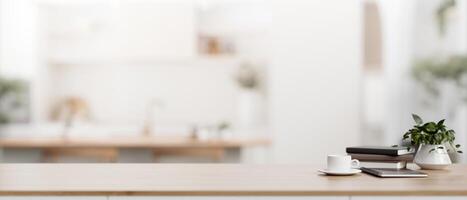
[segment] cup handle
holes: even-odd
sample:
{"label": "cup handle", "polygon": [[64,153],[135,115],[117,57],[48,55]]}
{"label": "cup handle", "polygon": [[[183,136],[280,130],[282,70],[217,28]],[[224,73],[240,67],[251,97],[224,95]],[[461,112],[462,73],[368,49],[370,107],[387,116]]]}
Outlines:
{"label": "cup handle", "polygon": [[354,168],[359,168],[360,163],[359,160],[355,159],[351,160],[351,167]]}

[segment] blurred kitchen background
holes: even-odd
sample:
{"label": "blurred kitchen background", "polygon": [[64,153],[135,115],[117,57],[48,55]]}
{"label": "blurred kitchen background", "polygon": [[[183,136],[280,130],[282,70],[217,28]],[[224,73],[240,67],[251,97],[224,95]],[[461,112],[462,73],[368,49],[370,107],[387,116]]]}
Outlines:
{"label": "blurred kitchen background", "polygon": [[[412,126],[411,113],[416,113],[428,120],[446,119],[448,125],[456,130],[459,143],[467,147],[467,81],[467,0],[163,0],[0,0],[0,144],[2,162],[232,162],[255,163],[322,163],[326,154],[343,154],[346,146],[366,144],[377,145],[399,144],[402,134]],[[462,163],[463,155],[455,159]]]}

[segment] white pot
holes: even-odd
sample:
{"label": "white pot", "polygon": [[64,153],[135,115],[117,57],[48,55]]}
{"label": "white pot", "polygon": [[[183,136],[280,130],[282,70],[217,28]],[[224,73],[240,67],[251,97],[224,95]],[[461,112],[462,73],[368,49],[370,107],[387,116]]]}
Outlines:
{"label": "white pot", "polygon": [[[415,156],[414,161],[415,163],[423,169],[442,169],[450,165],[451,165],[451,161],[445,146],[443,145],[420,145],[420,146]],[[439,147],[444,147],[441,149],[437,148]]]}

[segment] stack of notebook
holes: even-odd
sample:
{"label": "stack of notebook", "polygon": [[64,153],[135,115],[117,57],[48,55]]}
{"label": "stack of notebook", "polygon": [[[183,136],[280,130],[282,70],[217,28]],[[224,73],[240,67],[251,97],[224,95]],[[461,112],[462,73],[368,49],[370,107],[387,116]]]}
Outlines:
{"label": "stack of notebook", "polygon": [[406,147],[394,147],[372,146],[359,146],[355,147],[347,147],[346,151],[352,158],[360,161],[360,166],[367,168],[382,168],[401,169],[405,168],[408,162],[412,162],[413,158],[414,151],[410,150]]}

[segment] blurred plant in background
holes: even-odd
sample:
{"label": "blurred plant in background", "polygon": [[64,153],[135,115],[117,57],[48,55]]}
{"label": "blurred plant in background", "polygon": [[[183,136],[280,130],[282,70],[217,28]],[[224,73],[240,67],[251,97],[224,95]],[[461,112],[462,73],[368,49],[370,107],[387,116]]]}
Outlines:
{"label": "blurred plant in background", "polygon": [[448,13],[456,7],[456,0],[443,0],[436,10],[436,17],[438,24],[439,32],[441,36],[445,36],[444,35],[446,31],[446,26],[447,20],[446,20]]}
{"label": "blurred plant in background", "polygon": [[13,117],[13,113],[20,108],[25,105],[26,85],[25,81],[14,79],[8,79],[0,77],[0,124],[10,123]]}
{"label": "blurred plant in background", "polygon": [[[438,86],[440,81],[451,81],[456,84],[459,88],[467,90],[467,81],[465,77],[467,73],[467,56],[461,55],[455,55],[457,56],[452,56],[444,60],[440,60],[428,59],[422,60],[416,63],[413,69],[412,73],[415,79],[420,83],[432,94],[438,97],[440,93],[440,89]],[[463,98],[467,101],[467,96]]]}
{"label": "blurred plant in background", "polygon": [[234,78],[237,83],[242,89],[246,89],[253,90],[258,88],[259,86],[259,74],[258,72],[253,65],[248,63],[243,63],[239,68],[234,77]]}
{"label": "blurred plant in background", "polygon": [[[464,77],[467,72],[467,55],[451,55],[449,56],[435,57],[433,58],[418,60],[412,68],[412,74],[416,81],[418,81],[432,96],[439,97],[441,92],[446,89],[443,83],[454,84],[460,92],[463,99],[467,101],[467,83]],[[436,19],[440,36],[444,38],[449,20],[448,16],[454,11],[457,5],[457,0],[441,0],[434,14]]]}

